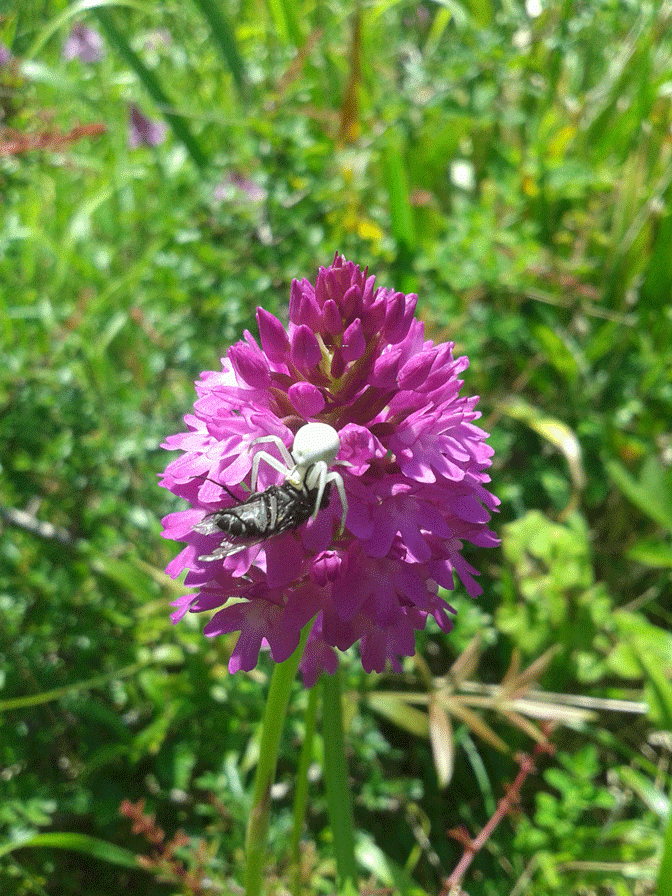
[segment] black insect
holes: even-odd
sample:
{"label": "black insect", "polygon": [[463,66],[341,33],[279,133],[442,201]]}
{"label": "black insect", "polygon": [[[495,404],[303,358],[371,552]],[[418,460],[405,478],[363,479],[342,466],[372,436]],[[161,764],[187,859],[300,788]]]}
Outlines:
{"label": "black insect", "polygon": [[[224,540],[211,554],[201,555],[198,559],[207,561],[224,558],[253,545],[258,544],[282,533],[298,528],[310,518],[314,511],[318,488],[309,489],[304,485],[297,487],[290,482],[286,481],[279,485],[272,485],[260,492],[254,492],[244,501],[210,514],[195,526],[194,530],[203,535],[224,534]],[[319,509],[325,509],[329,502],[331,483],[327,483]]]}

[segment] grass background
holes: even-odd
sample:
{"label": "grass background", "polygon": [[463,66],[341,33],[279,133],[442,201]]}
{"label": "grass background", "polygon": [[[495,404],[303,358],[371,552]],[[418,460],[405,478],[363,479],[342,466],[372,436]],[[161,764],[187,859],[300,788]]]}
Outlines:
{"label": "grass background", "polygon": [[[672,892],[672,828],[670,818],[672,483],[672,8],[668,2],[475,0],[432,2],[193,2],[26,2],[0,7],[0,40],[12,55],[0,64],[0,504],[0,683],[0,891],[9,894],[193,893],[238,893],[248,796],[269,669],[266,659],[252,675],[228,675],[229,638],[204,639],[198,619],[170,625],[168,601],[181,592],[161,573],[177,547],[160,539],[160,518],[179,504],[155,483],[169,456],[158,447],[194,401],[193,381],[253,324],[257,304],[285,317],[291,278],[311,277],[339,251],[377,274],[378,284],[416,292],[428,335],[471,357],[464,390],[480,395],[485,428],[491,430],[502,551],[468,551],[486,590],[479,602],[451,594],[460,614],[449,638],[428,628],[400,676],[365,676],[354,655],[344,658],[348,750],[363,880],[395,892],[436,894],[464,851],[446,832],[462,824],[475,836],[491,816],[517,772],[516,752],[531,751],[545,724],[557,752],[540,756],[512,811],[475,859],[463,885],[470,894],[640,894]],[[308,696],[297,686],[278,770],[268,872],[269,892],[285,893],[293,782]],[[333,893],[334,866],[318,764],[311,779],[304,857],[304,892]],[[118,809],[143,799],[165,832],[158,861],[141,870],[133,857],[155,849]],[[62,57],[63,43],[78,21],[101,33],[106,54],[94,64]],[[161,145],[128,148],[129,105],[169,127]],[[191,839],[173,854],[165,845],[179,828]]]}

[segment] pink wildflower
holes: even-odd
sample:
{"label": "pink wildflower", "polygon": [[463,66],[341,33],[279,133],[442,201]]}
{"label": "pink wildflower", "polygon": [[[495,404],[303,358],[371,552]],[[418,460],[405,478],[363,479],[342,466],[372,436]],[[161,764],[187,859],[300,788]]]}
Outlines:
{"label": "pink wildflower", "polygon": [[[322,671],[334,673],[338,653],[358,642],[365,671],[400,670],[400,658],[414,653],[414,636],[431,614],[443,631],[451,630],[453,608],[438,595],[439,587],[452,590],[456,573],[472,597],[482,592],[461,552],[464,541],[486,548],[499,542],[487,524],[499,501],[485,489],[492,452],[485,432],[475,425],[477,398],[459,396],[467,358],[453,359],[451,343],[437,345],[424,338],[423,324],[414,318],[417,297],[374,286],[375,278],[338,255],[330,267],[320,269],[315,286],[306,280],[292,282],[288,328],[263,308],[257,310],[261,346],[250,334],[230,348],[219,372],[203,372],[193,413],[185,418],[189,431],[168,437],[162,447],[184,452],[164,470],[162,484],[191,503],[193,509],[172,513],[164,519],[164,537],[188,543],[166,570],[173,578],[187,568],[186,584],[199,590],[176,601],[175,622],[187,612],[216,611],[204,629],[206,635],[241,632],[229,664],[230,672],[254,668],[262,645],[268,645],[276,663],[285,660],[297,648],[302,627],[314,620],[301,667],[305,684],[312,685]],[[338,534],[343,510],[335,487],[316,517],[291,530],[215,559],[208,559],[224,537],[194,530],[206,515],[232,506],[248,497],[255,439],[277,435],[290,452],[297,430],[312,420],[327,423],[338,432],[341,447],[334,467],[343,478],[348,508],[344,533]],[[283,482],[283,475],[267,464],[260,464],[258,491]]]}
{"label": "pink wildflower", "polygon": [[75,23],[72,28],[62,48],[62,58],[67,61],[77,58],[83,62],[90,64],[100,61],[105,54],[105,50],[102,38],[98,32],[82,23]]}
{"label": "pink wildflower", "polygon": [[128,112],[128,147],[133,149],[143,145],[150,147],[158,146],[166,139],[167,127],[163,122],[152,120],[141,112],[136,105],[130,104]]}

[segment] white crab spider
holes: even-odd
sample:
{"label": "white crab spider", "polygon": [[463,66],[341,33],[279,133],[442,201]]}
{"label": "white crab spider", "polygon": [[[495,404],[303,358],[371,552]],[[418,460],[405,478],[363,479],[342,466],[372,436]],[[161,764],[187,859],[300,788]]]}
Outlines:
{"label": "white crab spider", "polygon": [[315,519],[320,508],[327,483],[333,483],[337,489],[342,509],[340,533],[344,530],[348,509],[348,505],[342,476],[337,472],[329,469],[340,449],[340,441],[337,431],[330,425],[320,422],[307,423],[299,429],[294,437],[291,454],[278,436],[269,435],[257,439],[251,444],[273,443],[277,448],[285,464],[264,450],[255,453],[252,464],[251,481],[251,491],[255,492],[258,476],[259,465],[262,460],[285,476],[285,481],[300,489],[304,488],[310,491],[317,490],[314,510],[310,519]]}

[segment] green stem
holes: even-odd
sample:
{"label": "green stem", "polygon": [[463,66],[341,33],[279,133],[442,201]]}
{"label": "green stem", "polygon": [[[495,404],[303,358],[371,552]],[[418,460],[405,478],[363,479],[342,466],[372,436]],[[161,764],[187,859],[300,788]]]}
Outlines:
{"label": "green stem", "polygon": [[272,676],[263,719],[259,758],[255,778],[252,804],[247,829],[245,845],[246,856],[245,887],[245,896],[260,896],[270,812],[270,791],[274,780],[280,739],[288,706],[290,693],[311,627],[310,623],[303,630],[299,645],[293,654],[282,663],[276,664]]}
{"label": "green stem", "polygon": [[340,671],[338,670],[333,676],[322,674],[323,699],[324,771],[328,808],[334,843],[334,847],[339,880],[339,893],[357,893],[357,876],[354,849],[354,818],[345,755],[342,713]]}
{"label": "green stem", "polygon": [[308,771],[312,761],[319,688],[314,686],[308,693],[308,704],[305,717],[305,733],[303,741],[296,780],[291,846],[292,866],[292,876],[291,891],[294,896],[299,896],[300,892],[301,869],[300,854],[300,843],[305,817],[308,798]]}

